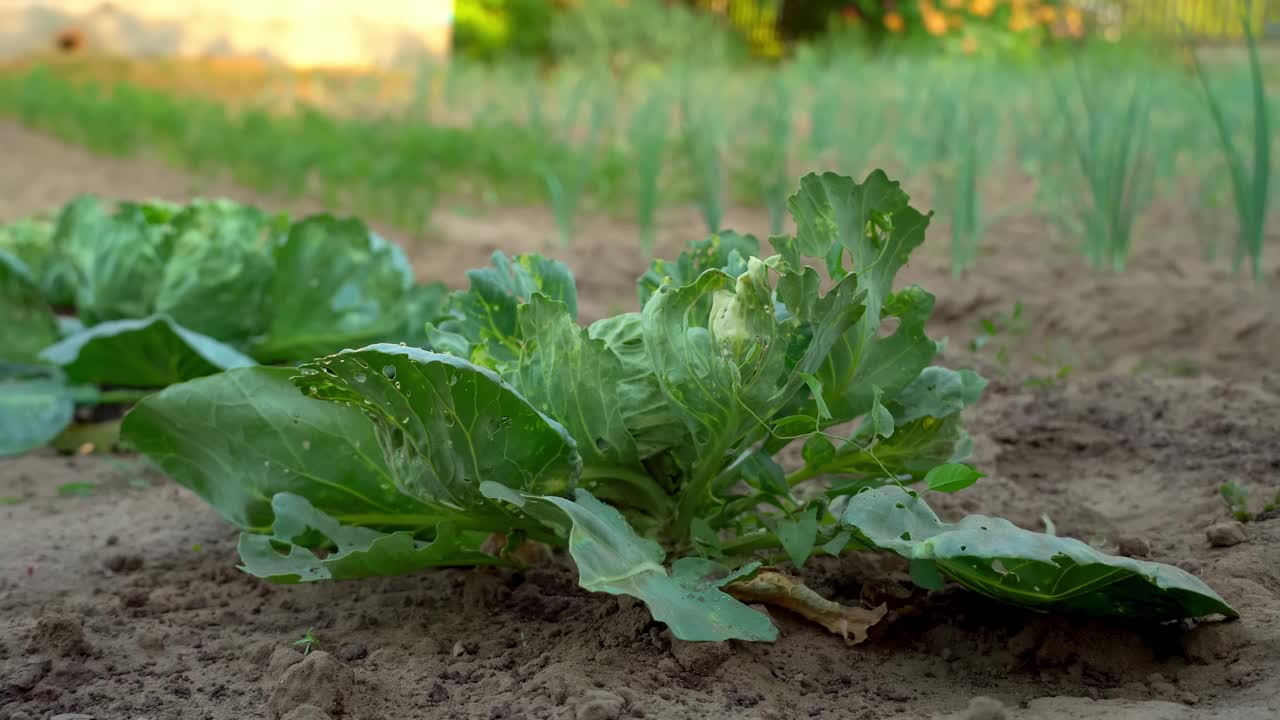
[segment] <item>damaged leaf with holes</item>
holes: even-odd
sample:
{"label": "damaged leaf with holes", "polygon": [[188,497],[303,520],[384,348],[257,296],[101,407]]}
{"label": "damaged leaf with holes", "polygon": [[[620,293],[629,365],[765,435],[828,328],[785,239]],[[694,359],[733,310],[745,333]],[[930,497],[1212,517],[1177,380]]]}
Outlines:
{"label": "damaged leaf with holes", "polygon": [[908,559],[916,583],[937,590],[950,581],[999,601],[1039,610],[1163,618],[1235,614],[1225,602],[1195,577],[1170,567],[1107,556],[1079,542],[1022,530],[1001,519],[973,516],[952,524],[939,521],[919,494],[981,488],[982,473],[965,462],[972,445],[961,415],[980,398],[986,382],[974,372],[935,364],[940,345],[924,332],[935,298],[920,287],[897,285],[896,276],[922,241],[931,216],[914,209],[899,184],[877,170],[860,182],[833,174],[805,176],[789,203],[797,231],[767,242],[725,231],[690,246],[676,261],[654,261],[638,281],[639,308],[582,326],[572,274],[563,263],[535,255],[495,256],[405,342],[344,350],[289,369],[243,367],[178,385],[143,401],[124,421],[125,438],[240,527],[242,568],[276,582],[303,582],[407,573],[438,565],[521,565],[538,545],[564,549],[577,565],[581,587],[596,592],[634,596],[681,639],[772,641],[778,630],[755,602],[786,608],[854,642],[862,642],[888,609],[838,605],[803,585],[795,574],[815,557],[862,551],[892,552]]}

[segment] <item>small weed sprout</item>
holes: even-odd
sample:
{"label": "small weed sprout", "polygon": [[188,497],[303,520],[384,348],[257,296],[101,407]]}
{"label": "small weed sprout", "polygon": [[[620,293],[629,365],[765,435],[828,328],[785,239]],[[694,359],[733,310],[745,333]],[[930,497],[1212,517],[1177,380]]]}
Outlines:
{"label": "small weed sprout", "polygon": [[314,628],[309,627],[301,638],[293,642],[293,646],[301,648],[304,656],[308,655],[311,651],[319,648],[320,643],[314,632]]}
{"label": "small weed sprout", "polygon": [[1219,495],[1234,519],[1240,522],[1248,522],[1269,519],[1280,511],[1280,492],[1279,490],[1273,500],[1263,505],[1261,513],[1254,513],[1249,506],[1249,491],[1235,481],[1228,481],[1220,486]]}

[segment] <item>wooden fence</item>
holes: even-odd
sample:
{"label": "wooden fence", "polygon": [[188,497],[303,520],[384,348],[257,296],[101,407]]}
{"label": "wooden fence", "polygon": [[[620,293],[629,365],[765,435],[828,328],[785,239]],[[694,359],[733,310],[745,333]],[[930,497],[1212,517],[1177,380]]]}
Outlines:
{"label": "wooden fence", "polygon": [[1234,41],[1243,39],[1242,19],[1247,17],[1254,35],[1263,39],[1280,39],[1280,0],[1077,0],[1076,5],[1090,14],[1099,26],[1122,31],[1134,31],[1178,37],[1184,33],[1197,40],[1214,41]]}

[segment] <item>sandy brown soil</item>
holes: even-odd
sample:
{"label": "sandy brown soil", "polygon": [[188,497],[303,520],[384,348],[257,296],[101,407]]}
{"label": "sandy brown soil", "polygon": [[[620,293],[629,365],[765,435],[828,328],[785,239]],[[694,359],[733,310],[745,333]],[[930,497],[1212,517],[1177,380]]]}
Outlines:
{"label": "sandy brown soil", "polygon": [[[784,634],[775,645],[681,643],[630,601],[581,592],[567,563],[525,572],[439,571],[402,578],[299,587],[270,586],[235,571],[234,533],[210,509],[133,458],[61,458],[45,453],[0,461],[0,495],[18,499],[0,510],[0,720],[44,720],[69,712],[103,720],[170,719],[625,718],[1022,718],[1247,719],[1280,717],[1280,519],[1248,523],[1243,544],[1212,548],[1204,530],[1228,519],[1215,491],[1227,479],[1248,487],[1258,503],[1280,488],[1280,294],[1248,288],[1202,263],[1190,219],[1172,203],[1149,214],[1132,272],[1117,276],[1089,272],[1034,219],[1014,219],[992,227],[978,271],[960,281],[947,277],[943,228],[907,273],[941,298],[932,334],[949,337],[948,362],[976,365],[994,381],[969,423],[976,440],[976,460],[990,476],[943,508],[952,514],[982,510],[1039,530],[1046,515],[1060,532],[1197,571],[1242,613],[1240,621],[1160,626],[1039,616],[1000,607],[956,589],[928,594],[913,590],[902,566],[887,558],[854,556],[809,567],[805,579],[827,596],[846,602],[893,597],[916,612],[899,611],[856,648],[780,612],[774,615]],[[630,282],[641,266],[631,227],[606,217],[587,219],[572,252],[555,252],[551,218],[542,211],[508,210],[480,215],[437,216],[427,237],[409,248],[423,276],[455,282],[494,249],[540,249],[564,257],[579,274],[585,315],[597,316],[634,305]],[[79,191],[134,198],[216,192],[271,205],[267,200],[144,162],[100,159],[1,123],[0,143],[15,159],[0,165],[0,219],[58,205]],[[1009,311],[1019,299],[1026,305],[1026,328],[973,355],[964,350],[978,318]],[[663,228],[664,246],[698,232],[693,213],[675,212]],[[763,213],[737,210],[729,220],[742,230],[763,231]],[[290,646],[312,626],[322,648],[305,659]],[[68,481],[94,484],[85,497],[58,491]],[[1066,380],[1042,381],[1067,363],[1075,368]],[[1269,287],[1280,278],[1273,251]],[[1005,362],[993,360],[997,346],[1008,348]]]}

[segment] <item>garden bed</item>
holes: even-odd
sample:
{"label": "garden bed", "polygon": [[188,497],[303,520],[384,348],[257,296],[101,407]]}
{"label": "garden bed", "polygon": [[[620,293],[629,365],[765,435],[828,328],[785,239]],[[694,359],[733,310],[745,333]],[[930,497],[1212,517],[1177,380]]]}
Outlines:
{"label": "garden bed", "polygon": [[[434,571],[401,578],[299,586],[272,586],[236,571],[235,532],[206,505],[131,457],[60,457],[44,451],[0,463],[0,530],[7,552],[0,561],[0,719],[81,713],[98,718],[316,718],[296,706],[314,705],[335,718],[890,717],[997,717],[1042,718],[1268,718],[1280,713],[1280,520],[1248,522],[1241,544],[1214,547],[1205,530],[1231,519],[1217,492],[1229,480],[1250,489],[1257,506],[1280,490],[1280,366],[1273,353],[1280,330],[1275,289],[1254,290],[1201,262],[1194,225],[1169,207],[1140,229],[1132,269],[1124,275],[1096,274],[1031,219],[1011,219],[990,229],[977,271],[959,280],[949,279],[942,231],[904,273],[940,296],[931,335],[950,338],[945,363],[977,367],[993,381],[968,420],[983,478],[982,508],[964,493],[940,502],[946,517],[982,510],[1041,531],[1047,517],[1058,533],[1184,568],[1198,574],[1241,613],[1240,621],[1160,626],[1030,614],[955,589],[930,594],[915,588],[897,559],[859,554],[807,566],[806,581],[838,602],[888,602],[891,616],[856,648],[782,611],[770,611],[782,634],[776,644],[678,642],[635,601],[581,591],[567,558],[527,570]],[[495,249],[548,251],[574,266],[587,320],[634,305],[633,279],[642,265],[633,227],[605,218],[588,219],[571,251],[548,250],[557,230],[549,213],[517,209],[436,217],[431,240],[408,248],[421,278],[455,281]],[[186,196],[193,183],[175,172],[140,161],[101,160],[4,125],[0,143],[32,156],[0,173],[0,217],[8,220],[91,190],[119,197]],[[698,232],[696,216],[675,214],[663,226],[659,242],[668,248]],[[768,221],[761,211],[737,211],[726,224],[758,233]],[[307,659],[293,645],[310,627],[319,646]],[[34,188],[16,167],[40,167]],[[197,189],[255,199],[217,185]],[[1219,527],[1218,544],[1240,539]],[[976,354],[968,345],[978,335],[988,337]]]}

